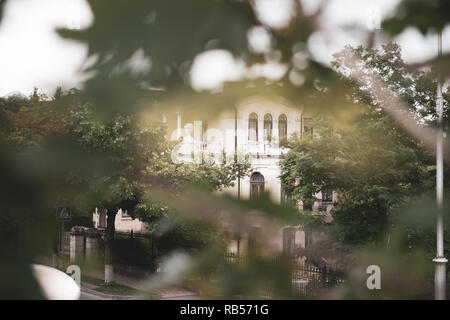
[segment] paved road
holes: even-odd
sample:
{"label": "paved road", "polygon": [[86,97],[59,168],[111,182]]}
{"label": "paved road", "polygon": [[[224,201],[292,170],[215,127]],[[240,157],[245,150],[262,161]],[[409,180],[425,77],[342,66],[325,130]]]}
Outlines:
{"label": "paved road", "polygon": [[80,299],[78,300],[106,300],[106,299],[98,295],[93,294],[88,292],[82,291],[81,292]]}
{"label": "paved road", "polygon": [[91,289],[87,288],[82,285],[80,297],[80,300],[140,300],[144,298],[137,296],[131,296],[113,295],[101,293]]}
{"label": "paved road", "polygon": [[[86,284],[82,284],[80,298],[80,300],[130,300],[141,299],[143,298],[132,296],[121,296],[109,295],[98,292],[98,293]],[[199,295],[183,290],[178,290],[178,292],[172,292],[161,295],[158,300],[195,300],[199,299]]]}
{"label": "paved road", "polygon": [[182,295],[180,296],[175,296],[166,298],[162,298],[158,300],[197,300],[199,299],[198,295]]}

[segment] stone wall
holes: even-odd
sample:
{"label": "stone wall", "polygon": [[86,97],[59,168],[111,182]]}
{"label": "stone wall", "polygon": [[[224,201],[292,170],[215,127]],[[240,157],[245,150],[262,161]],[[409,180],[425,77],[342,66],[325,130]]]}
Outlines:
{"label": "stone wall", "polygon": [[74,226],[68,234],[69,240],[68,242],[69,244],[68,252],[70,252],[70,260],[72,263],[80,260],[86,258],[93,258],[97,256],[100,245],[100,242],[105,236],[104,232],[94,228],[90,228],[78,226]]}

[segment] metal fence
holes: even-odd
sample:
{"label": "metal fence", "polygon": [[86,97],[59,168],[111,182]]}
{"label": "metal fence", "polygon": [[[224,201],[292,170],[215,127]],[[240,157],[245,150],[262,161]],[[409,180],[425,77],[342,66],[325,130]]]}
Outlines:
{"label": "metal fence", "polygon": [[[166,252],[160,249],[158,245],[159,240],[150,233],[116,232],[112,248],[114,264],[120,270],[135,274],[140,273],[145,274],[159,271],[159,260]],[[285,256],[268,256],[261,258],[261,262],[267,264],[279,265],[288,263],[286,268],[286,272],[290,272],[292,295],[295,297],[315,297],[322,290],[334,287],[344,282],[342,275],[327,267],[319,267],[306,261],[304,258],[288,258]],[[224,261],[229,264],[246,264],[251,258],[243,254],[237,254],[228,252],[224,254]],[[205,280],[209,279],[212,280],[222,271],[219,265],[218,269],[211,270],[211,274],[205,275]],[[65,241],[65,251],[67,255],[70,251],[70,242],[69,233],[64,233]],[[100,258],[104,254],[103,235],[99,239],[98,253]],[[269,289],[261,293],[261,299],[270,299],[274,297]],[[245,299],[247,298],[243,295],[233,297],[236,299]]]}
{"label": "metal fence", "polygon": [[153,234],[149,232],[147,233],[119,232],[116,231],[113,243],[113,255],[114,263],[119,265],[136,267],[149,272],[156,272],[158,265],[158,252],[155,238]]}
{"label": "metal fence", "polygon": [[[341,285],[344,283],[344,279],[340,273],[326,266],[320,267],[314,265],[310,263],[306,262],[304,258],[288,258],[291,274],[291,286],[293,296],[305,297],[306,298],[316,296],[321,291]],[[246,263],[247,256],[233,253],[225,253],[225,259],[228,263],[237,264],[242,264]],[[264,263],[281,263],[283,259],[287,258],[272,256],[263,258]],[[272,294],[268,291],[262,294],[261,298],[270,299],[272,298]],[[246,299],[246,296],[239,296],[238,299]]]}

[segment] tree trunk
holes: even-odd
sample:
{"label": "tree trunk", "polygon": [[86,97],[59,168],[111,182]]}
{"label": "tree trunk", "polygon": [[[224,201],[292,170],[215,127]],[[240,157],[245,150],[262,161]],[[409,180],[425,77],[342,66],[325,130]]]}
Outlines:
{"label": "tree trunk", "polygon": [[115,218],[117,211],[111,208],[106,209],[107,219],[106,237],[105,248],[105,283],[110,283],[114,281],[113,259],[112,258],[112,247],[114,239],[115,227]]}

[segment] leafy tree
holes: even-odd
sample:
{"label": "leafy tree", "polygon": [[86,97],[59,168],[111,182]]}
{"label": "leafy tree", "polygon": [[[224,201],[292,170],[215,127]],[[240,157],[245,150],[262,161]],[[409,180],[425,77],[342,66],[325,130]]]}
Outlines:
{"label": "leafy tree", "polygon": [[[77,92],[60,92],[51,100],[41,95],[35,90],[27,106],[19,109],[11,119],[13,129],[7,139],[18,151],[23,152],[35,148],[41,148],[57,137],[64,137],[63,142],[72,142],[87,159],[96,158],[102,162],[103,169],[81,171],[89,162],[72,163],[64,169],[65,173],[59,185],[60,190],[55,190],[54,196],[69,202],[73,205],[75,211],[89,216],[96,207],[107,212],[107,235],[106,262],[111,262],[110,247],[114,238],[116,212],[121,209],[147,222],[152,222],[174,211],[159,204],[149,197],[152,193],[151,189],[160,189],[169,192],[182,195],[183,187],[187,184],[203,185],[210,191],[215,191],[232,185],[238,176],[242,177],[248,174],[249,162],[239,165],[233,162],[213,166],[203,161],[199,164],[189,163],[174,164],[171,159],[171,153],[175,143],[166,141],[166,127],[161,123],[143,124],[138,115],[119,115],[107,120],[99,119],[95,116],[93,104],[80,102]],[[65,184],[65,188],[61,188],[61,184]]]}
{"label": "leafy tree", "polygon": [[413,26],[417,28],[422,34],[426,34],[431,31],[441,31],[450,20],[448,13],[450,9],[450,6],[448,2],[444,0],[434,0],[426,2],[423,2],[419,0],[404,0],[398,3],[396,13],[391,17],[383,22],[383,27],[395,34],[398,34],[408,27]]}
{"label": "leafy tree", "polygon": [[[399,45],[395,43],[384,44],[381,49],[377,49],[365,48],[361,46],[354,48],[350,46],[346,46],[343,50],[335,54],[332,63],[333,67],[338,73],[343,83],[352,88],[351,97],[352,102],[368,104],[376,108],[380,108],[389,107],[390,101],[379,100],[371,93],[381,90],[390,90],[394,97],[406,103],[409,108],[409,112],[416,118],[418,124],[423,123],[431,124],[436,118],[435,110],[436,102],[436,82],[434,74],[429,71],[411,69],[403,60],[401,56],[401,49]],[[448,90],[444,90],[443,94],[444,98],[444,121],[447,125],[450,98]],[[373,82],[372,75],[374,75],[386,84],[386,88],[379,88],[377,83]]]}
{"label": "leafy tree", "polygon": [[335,144],[338,140],[331,130],[324,126],[319,134],[324,139],[313,139],[312,136],[306,136],[302,139],[298,136],[294,136],[285,142],[285,146],[289,147],[290,151],[281,162],[281,179],[286,195],[297,201],[302,201],[304,210],[312,211],[316,198],[316,194],[322,190],[324,185],[332,191],[335,178],[331,173],[337,174],[338,168],[328,160],[338,158],[339,150]]}
{"label": "leafy tree", "polygon": [[[394,209],[413,197],[420,195],[433,186],[432,158],[430,154],[392,121],[381,107],[387,101],[377,101],[371,98],[372,83],[363,81],[354,81],[353,73],[373,72],[382,77],[394,94],[407,103],[418,119],[432,118],[435,95],[433,91],[435,84],[424,72],[409,73],[401,58],[399,46],[389,43],[380,50],[348,47],[336,55],[334,66],[342,79],[354,92],[349,101],[359,108],[351,127],[334,126],[332,119],[322,118],[315,122],[314,136],[306,136],[302,139],[294,138],[289,141],[290,151],[283,161],[281,178],[287,194],[303,201],[308,209],[317,200],[315,196],[319,191],[337,191],[338,201],[333,210],[334,224],[339,227],[336,235],[343,243],[352,244],[375,243],[385,242],[386,233],[390,225],[390,215]],[[355,55],[360,59],[353,59]]]}

